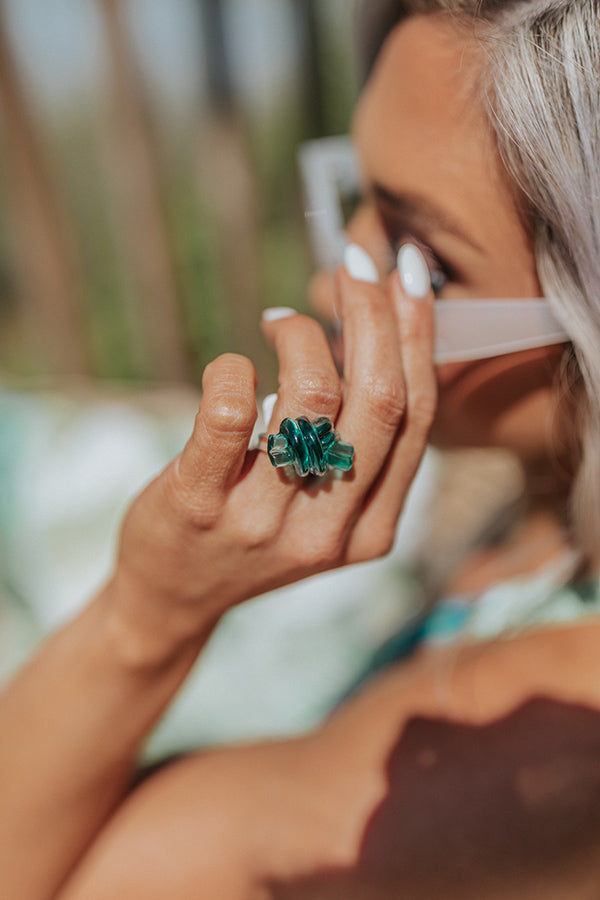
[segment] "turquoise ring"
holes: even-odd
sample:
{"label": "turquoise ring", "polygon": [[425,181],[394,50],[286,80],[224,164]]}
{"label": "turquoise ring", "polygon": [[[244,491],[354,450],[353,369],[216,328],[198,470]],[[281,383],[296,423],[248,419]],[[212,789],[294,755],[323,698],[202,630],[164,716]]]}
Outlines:
{"label": "turquoise ring", "polygon": [[267,445],[268,457],[274,467],[292,466],[298,476],[303,477],[310,475],[324,476],[331,467],[346,472],[353,467],[354,447],[340,439],[330,419],[323,417],[310,421],[306,416],[295,419],[286,418],[281,423],[278,433],[269,435]]}

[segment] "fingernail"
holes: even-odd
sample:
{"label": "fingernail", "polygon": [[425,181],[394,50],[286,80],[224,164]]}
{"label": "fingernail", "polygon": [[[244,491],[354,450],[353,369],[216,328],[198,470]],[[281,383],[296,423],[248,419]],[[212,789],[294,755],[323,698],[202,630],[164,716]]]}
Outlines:
{"label": "fingernail", "polygon": [[285,307],[274,307],[263,310],[262,315],[262,320],[268,322],[277,321],[277,320],[297,315],[297,311],[291,308]]}
{"label": "fingernail", "polygon": [[377,269],[373,261],[367,252],[363,248],[356,244],[348,244],[345,249],[344,256],[344,262],[347,272],[353,279],[373,284],[377,284],[379,280]]}
{"label": "fingernail", "polygon": [[405,244],[400,249],[397,260],[398,269],[403,289],[408,297],[415,299],[423,299],[427,297],[431,289],[431,276],[425,258],[419,249],[411,244]]}
{"label": "fingernail", "polygon": [[262,402],[263,420],[265,427],[269,425],[278,396],[275,392],[274,394],[267,395]]}

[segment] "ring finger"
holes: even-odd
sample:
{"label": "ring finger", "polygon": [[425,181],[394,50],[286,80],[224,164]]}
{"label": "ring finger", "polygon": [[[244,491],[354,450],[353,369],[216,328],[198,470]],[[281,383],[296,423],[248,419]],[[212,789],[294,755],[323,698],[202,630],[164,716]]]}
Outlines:
{"label": "ring finger", "polygon": [[[279,389],[268,427],[268,433],[277,433],[281,419],[303,416],[313,419],[323,416],[335,420],[341,404],[342,390],[340,379],[325,335],[319,324],[312,318],[289,311],[268,311],[263,318],[262,327],[267,340],[274,346],[279,361]],[[265,454],[261,453],[256,461],[255,469],[261,481],[261,488],[269,503],[285,506],[302,483],[299,478],[289,478],[284,470],[279,477],[274,477],[273,469]]]}

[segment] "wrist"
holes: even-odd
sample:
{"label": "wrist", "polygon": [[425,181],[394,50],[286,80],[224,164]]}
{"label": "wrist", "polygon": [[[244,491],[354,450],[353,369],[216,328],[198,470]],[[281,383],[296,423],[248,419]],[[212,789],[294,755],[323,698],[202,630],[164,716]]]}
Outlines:
{"label": "wrist", "polygon": [[218,616],[199,617],[196,610],[155,603],[142,587],[131,582],[126,573],[118,569],[97,597],[97,602],[103,609],[107,637],[115,654],[124,667],[132,672],[147,673],[161,670],[178,661],[189,659],[193,662],[210,636],[218,621]]}

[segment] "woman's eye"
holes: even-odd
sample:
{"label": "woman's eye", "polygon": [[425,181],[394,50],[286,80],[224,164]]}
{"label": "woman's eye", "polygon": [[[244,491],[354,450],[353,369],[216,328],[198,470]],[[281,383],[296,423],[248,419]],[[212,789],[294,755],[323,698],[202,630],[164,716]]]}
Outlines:
{"label": "woman's eye", "polygon": [[410,243],[416,246],[422,253],[429,269],[433,293],[437,296],[442,292],[450,279],[450,274],[448,269],[439,259],[433,251],[425,242],[409,231],[401,230],[383,216],[383,223],[390,249],[395,259],[398,252],[404,244]]}
{"label": "woman's eye", "polygon": [[435,295],[439,295],[447,284],[448,278],[442,268],[438,264],[438,268],[429,267],[430,271],[432,288]]}

